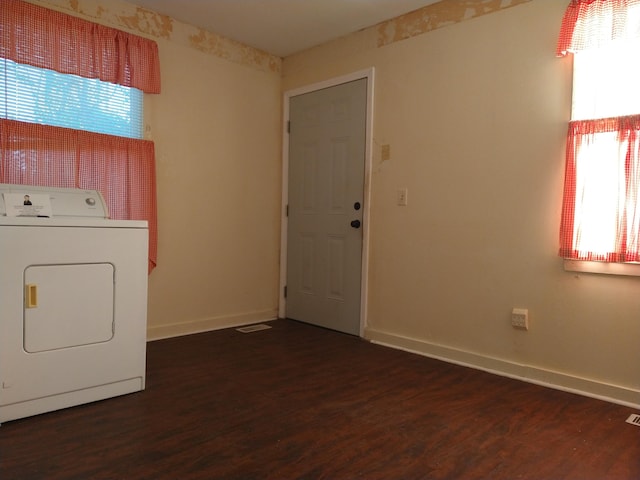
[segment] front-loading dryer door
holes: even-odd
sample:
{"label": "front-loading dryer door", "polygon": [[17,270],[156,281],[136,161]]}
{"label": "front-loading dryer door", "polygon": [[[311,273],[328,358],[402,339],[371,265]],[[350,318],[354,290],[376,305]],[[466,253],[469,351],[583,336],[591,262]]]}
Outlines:
{"label": "front-loading dryer door", "polygon": [[24,351],[31,353],[36,353],[110,341],[114,334],[114,266],[110,263],[90,264],[40,265],[29,266],[24,270],[25,290],[24,315]]}

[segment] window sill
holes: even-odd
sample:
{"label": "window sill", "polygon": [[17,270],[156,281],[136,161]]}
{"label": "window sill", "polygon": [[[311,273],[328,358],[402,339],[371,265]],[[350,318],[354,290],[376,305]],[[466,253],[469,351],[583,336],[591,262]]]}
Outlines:
{"label": "window sill", "polygon": [[564,259],[564,271],[616,275],[635,276],[640,276],[640,263],[612,263],[588,261],[581,261]]}

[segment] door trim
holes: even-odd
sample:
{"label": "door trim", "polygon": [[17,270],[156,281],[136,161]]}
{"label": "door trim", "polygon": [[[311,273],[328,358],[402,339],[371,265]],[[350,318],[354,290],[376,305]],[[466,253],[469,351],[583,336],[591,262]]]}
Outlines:
{"label": "door trim", "polygon": [[360,306],[360,337],[363,337],[367,316],[367,307],[369,251],[369,228],[370,212],[372,149],[374,81],[374,67],[284,92],[283,103],[283,122],[282,129],[283,133],[282,148],[282,192],[281,215],[281,234],[279,300],[278,316],[284,319],[286,310],[286,300],[284,293],[287,271],[287,243],[288,221],[286,210],[288,202],[289,133],[287,127],[289,121],[291,97],[339,85],[344,83],[367,78],[367,96],[366,117],[364,181],[363,235]]}

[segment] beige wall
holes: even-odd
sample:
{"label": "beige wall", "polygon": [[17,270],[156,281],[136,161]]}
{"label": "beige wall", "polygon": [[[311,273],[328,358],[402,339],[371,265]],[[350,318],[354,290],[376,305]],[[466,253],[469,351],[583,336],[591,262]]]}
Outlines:
{"label": "beige wall", "polygon": [[[556,256],[563,173],[564,140],[570,105],[571,60],[554,58],[556,40],[566,1],[537,0],[529,2],[488,2],[497,8],[489,15],[455,7],[463,3],[477,5],[481,2],[444,2],[424,11],[441,22],[420,22],[416,16],[366,30],[285,59],[283,63],[284,91],[373,66],[375,70],[375,111],[373,141],[367,338],[500,373],[640,405],[640,278],[571,273],[563,271],[562,260]],[[513,329],[509,321],[512,307],[529,308],[531,326],[528,332]],[[409,206],[396,206],[396,189],[408,187]],[[391,160],[381,162],[379,150],[384,143],[391,146]],[[393,29],[422,34],[405,37],[388,35]]]}
{"label": "beige wall", "polygon": [[190,332],[277,317],[277,282],[279,269],[280,157],[281,102],[279,73],[261,71],[166,41],[159,41],[161,55],[163,91],[161,95],[149,99],[151,109],[149,121],[157,151],[159,231],[159,265],[149,278],[149,323],[151,336]]}
{"label": "beige wall", "polygon": [[280,59],[229,40],[120,1],[68,0],[45,0],[33,2],[154,39],[158,43],[161,63],[162,94],[145,96],[146,136],[156,144],[159,240],[158,265],[149,278],[148,333],[151,339],[276,318],[277,314],[278,292],[281,179],[281,94]]}

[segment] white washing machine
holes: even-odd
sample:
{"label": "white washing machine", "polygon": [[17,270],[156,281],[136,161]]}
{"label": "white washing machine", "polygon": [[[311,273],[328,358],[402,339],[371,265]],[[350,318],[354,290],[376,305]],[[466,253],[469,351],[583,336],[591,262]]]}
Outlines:
{"label": "white washing machine", "polygon": [[[148,252],[148,236],[147,221],[110,221],[105,203],[97,191],[0,184],[0,423],[11,420],[142,390],[145,386]],[[24,207],[15,200],[24,198]]]}

